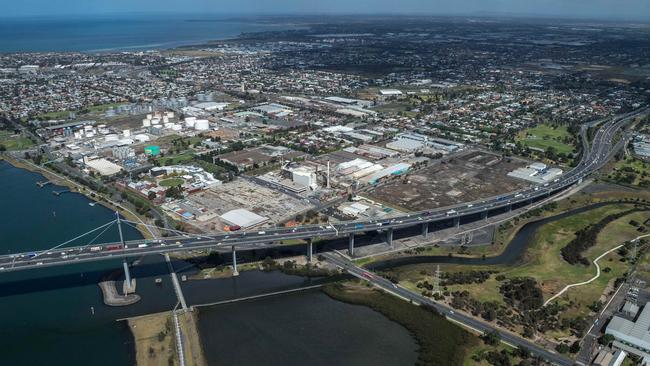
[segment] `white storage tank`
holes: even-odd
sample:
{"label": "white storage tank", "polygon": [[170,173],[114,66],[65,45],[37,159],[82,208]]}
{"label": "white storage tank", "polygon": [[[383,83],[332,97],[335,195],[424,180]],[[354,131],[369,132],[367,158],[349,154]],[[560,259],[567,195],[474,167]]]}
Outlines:
{"label": "white storage tank", "polygon": [[197,130],[202,130],[200,131],[208,130],[209,128],[209,121],[205,119],[199,119],[201,120],[196,120],[194,127]]}

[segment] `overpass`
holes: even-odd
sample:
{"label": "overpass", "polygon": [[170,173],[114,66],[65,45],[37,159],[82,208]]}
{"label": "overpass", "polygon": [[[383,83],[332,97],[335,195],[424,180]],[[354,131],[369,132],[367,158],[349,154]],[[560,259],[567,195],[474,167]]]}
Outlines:
{"label": "overpass", "polygon": [[[605,165],[626,143],[626,137],[613,141],[621,128],[633,118],[647,111],[647,107],[636,111],[607,120],[596,133],[591,144],[587,141],[586,134],[587,125],[583,125],[581,135],[583,147],[581,160],[575,167],[554,181],[516,191],[471,202],[407,214],[382,220],[368,220],[346,221],[333,224],[317,225],[307,225],[291,228],[271,228],[258,231],[246,231],[223,233],[191,234],[168,229],[175,235],[155,240],[137,240],[95,244],[93,240],[82,246],[66,246],[71,243],[100,231],[104,232],[115,225],[121,232],[121,225],[125,224],[134,226],[143,224],[121,219],[118,215],[116,219],[75,238],[46,250],[38,251],[30,251],[0,256],[0,272],[17,271],[52,266],[57,266],[154,254],[205,249],[228,249],[232,251],[234,267],[236,271],[236,249],[257,249],[277,246],[279,241],[295,239],[307,240],[307,255],[310,260],[313,252],[312,243],[314,238],[335,238],[348,237],[349,253],[353,256],[355,235],[376,231],[385,233],[387,243],[392,246],[393,231],[421,225],[422,235],[427,236],[430,223],[447,223],[458,227],[463,219],[480,218],[486,219],[496,213],[508,211],[549,197],[581,182],[585,178]],[[128,268],[125,264],[125,270],[128,278]]]}

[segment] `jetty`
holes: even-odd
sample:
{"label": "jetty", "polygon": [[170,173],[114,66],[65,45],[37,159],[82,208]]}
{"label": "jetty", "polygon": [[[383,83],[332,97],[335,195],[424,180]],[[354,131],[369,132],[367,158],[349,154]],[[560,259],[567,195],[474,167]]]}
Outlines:
{"label": "jetty", "polygon": [[116,281],[109,280],[107,281],[103,281],[98,284],[102,292],[103,300],[106,305],[115,307],[120,306],[126,306],[131,305],[140,301],[141,299],[140,295],[133,293],[128,293],[124,295],[118,293],[116,285]]}

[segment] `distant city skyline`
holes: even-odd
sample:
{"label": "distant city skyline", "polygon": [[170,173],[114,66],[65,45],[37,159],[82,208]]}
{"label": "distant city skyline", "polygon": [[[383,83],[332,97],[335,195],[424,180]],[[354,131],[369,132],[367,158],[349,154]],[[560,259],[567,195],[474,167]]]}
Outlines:
{"label": "distant city skyline", "polygon": [[2,18],[23,17],[98,15],[143,14],[175,13],[180,14],[226,15],[233,14],[251,15],[294,14],[396,14],[441,15],[488,15],[533,16],[572,18],[650,20],[650,1],[646,0],[460,0],[451,1],[443,0],[359,0],[355,1],[343,0],[332,0],[325,2],[316,2],[300,0],[241,0],[234,2],[215,0],[186,0],[181,2],[174,0],[113,0],[109,1],[87,0],[23,0],[4,4]]}

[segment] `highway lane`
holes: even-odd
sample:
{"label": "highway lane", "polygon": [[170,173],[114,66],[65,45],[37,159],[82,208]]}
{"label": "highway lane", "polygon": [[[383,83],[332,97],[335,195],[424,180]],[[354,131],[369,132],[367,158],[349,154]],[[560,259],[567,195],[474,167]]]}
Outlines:
{"label": "highway lane", "polygon": [[523,338],[516,335],[499,329],[490,324],[469,316],[456,312],[453,308],[433,301],[417,293],[395,284],[384,278],[355,265],[355,264],[335,254],[329,253],[324,253],[325,258],[336,266],[361,279],[367,281],[380,288],[388,292],[418,304],[424,304],[432,307],[442,315],[449,319],[462,324],[479,332],[485,333],[494,331],[500,334],[502,340],[511,345],[528,349],[531,353],[544,359],[556,365],[567,366],[573,365],[573,361],[560,354],[548,350]]}
{"label": "highway lane", "polygon": [[580,182],[590,174],[599,169],[625,144],[625,138],[614,144],[612,140],[621,127],[632,118],[646,110],[639,111],[615,118],[607,122],[595,133],[593,142],[590,146],[585,139],[586,127],[582,127],[583,144],[585,152],[575,168],[551,182],[496,196],[477,201],[406,214],[401,216],[383,220],[362,220],[323,225],[306,225],[293,228],[270,228],[257,231],[240,231],[225,233],[179,236],[153,241],[133,241],[124,243],[108,243],[50,250],[19,253],[0,256],[0,272],[20,270],[49,266],[143,255],[148,254],[234,246],[241,248],[272,246],[281,240],[338,237],[378,230],[391,230],[435,222],[458,220],[462,217],[485,214],[517,205],[521,205],[550,196]]}

